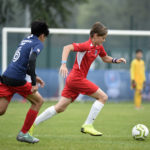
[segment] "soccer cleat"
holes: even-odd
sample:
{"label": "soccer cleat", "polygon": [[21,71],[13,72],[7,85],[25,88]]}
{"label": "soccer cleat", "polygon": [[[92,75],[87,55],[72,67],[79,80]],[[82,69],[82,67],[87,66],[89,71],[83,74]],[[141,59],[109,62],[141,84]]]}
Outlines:
{"label": "soccer cleat", "polygon": [[32,136],[34,131],[35,125],[33,124],[28,133]]}
{"label": "soccer cleat", "polygon": [[92,124],[87,124],[89,125],[83,125],[81,129],[81,132],[86,134],[87,133],[93,136],[102,136],[102,133],[98,131],[94,128]]}
{"label": "soccer cleat", "polygon": [[40,142],[38,141],[40,140],[32,136],[28,133],[25,133],[24,135],[24,133],[20,131],[16,138],[18,141],[23,142],[32,143],[32,144]]}

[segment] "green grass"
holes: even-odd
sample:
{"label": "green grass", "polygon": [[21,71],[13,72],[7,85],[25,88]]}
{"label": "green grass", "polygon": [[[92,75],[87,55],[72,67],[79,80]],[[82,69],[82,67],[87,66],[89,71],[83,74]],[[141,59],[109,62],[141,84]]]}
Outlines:
{"label": "green grass", "polygon": [[[16,102],[11,102],[6,114],[0,117],[0,150],[142,150],[146,150],[150,149],[150,136],[144,141],[137,141],[132,138],[131,133],[132,127],[138,123],[142,123],[150,127],[150,104],[148,103],[143,104],[143,109],[139,110],[134,109],[133,103],[107,103],[104,108],[100,114],[97,118],[94,124],[95,128],[104,133],[103,137],[94,137],[86,134],[82,134],[80,131],[81,126],[85,120],[87,116],[92,104],[91,102],[81,103],[72,103],[69,107],[64,113],[60,114],[40,125],[35,129],[35,136],[39,138],[40,142],[37,144],[31,144],[21,143],[16,141],[16,136],[22,126],[26,113],[30,105],[29,103],[23,104]],[[46,102],[42,107],[41,111],[42,111],[49,106],[55,104],[54,102]]]}

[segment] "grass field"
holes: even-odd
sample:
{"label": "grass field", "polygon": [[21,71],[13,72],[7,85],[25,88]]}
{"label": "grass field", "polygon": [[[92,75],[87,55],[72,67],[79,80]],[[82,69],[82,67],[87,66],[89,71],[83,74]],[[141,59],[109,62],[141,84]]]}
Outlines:
{"label": "grass field", "polygon": [[[81,103],[72,103],[69,107],[64,113],[60,114],[40,125],[35,129],[35,134],[33,134],[41,140],[38,144],[31,144],[21,143],[16,141],[16,136],[22,125],[27,111],[29,107],[29,103],[24,104],[17,102],[11,102],[6,114],[0,117],[0,150],[150,150],[150,136],[144,141],[136,141],[132,138],[131,133],[132,127],[138,123],[142,123],[150,127],[150,104],[148,103],[143,104],[142,110],[135,110],[132,103],[107,103],[95,122],[94,127],[105,134],[101,137],[94,137],[86,134],[82,134],[80,131],[81,126],[85,120],[87,116],[92,104],[91,102]],[[56,104],[53,102],[46,102],[42,107],[41,111],[51,105]]]}

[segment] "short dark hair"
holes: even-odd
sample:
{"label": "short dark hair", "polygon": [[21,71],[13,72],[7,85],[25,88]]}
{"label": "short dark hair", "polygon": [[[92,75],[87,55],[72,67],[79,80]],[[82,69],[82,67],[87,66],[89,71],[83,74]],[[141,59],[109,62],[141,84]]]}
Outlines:
{"label": "short dark hair", "polygon": [[45,22],[41,21],[33,21],[31,24],[31,34],[36,35],[38,37],[42,34],[44,34],[46,36],[50,35],[49,34],[48,26]]}
{"label": "short dark hair", "polygon": [[143,50],[141,49],[137,49],[136,52],[136,54],[140,52],[143,53]]}
{"label": "short dark hair", "polygon": [[100,22],[96,22],[92,27],[90,33],[90,37],[93,37],[96,32],[98,36],[103,36],[107,34],[108,33],[108,29]]}

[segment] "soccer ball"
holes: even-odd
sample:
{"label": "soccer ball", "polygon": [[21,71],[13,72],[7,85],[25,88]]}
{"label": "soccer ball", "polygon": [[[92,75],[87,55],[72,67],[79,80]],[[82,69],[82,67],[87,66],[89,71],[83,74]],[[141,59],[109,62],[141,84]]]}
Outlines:
{"label": "soccer ball", "polygon": [[134,139],[139,140],[146,140],[144,139],[148,136],[149,132],[148,128],[144,125],[143,124],[139,124],[135,126],[134,126],[132,130],[132,135]]}

